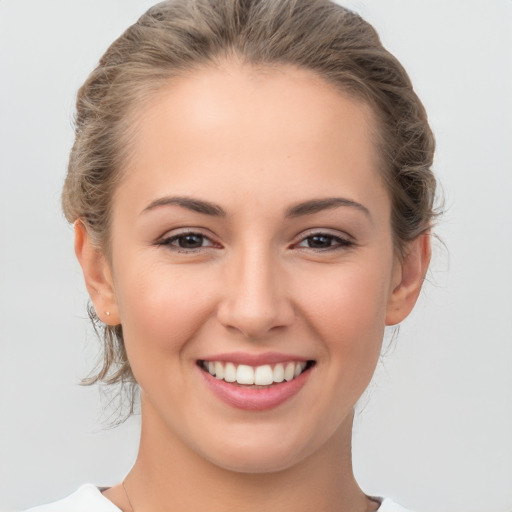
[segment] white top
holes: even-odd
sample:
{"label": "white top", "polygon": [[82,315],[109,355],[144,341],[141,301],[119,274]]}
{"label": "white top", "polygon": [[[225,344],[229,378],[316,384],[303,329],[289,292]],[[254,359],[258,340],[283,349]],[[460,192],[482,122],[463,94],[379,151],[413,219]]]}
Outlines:
{"label": "white top", "polygon": [[[85,484],[71,495],[61,500],[45,505],[34,507],[25,512],[121,512],[121,510],[105,497],[97,487],[91,484]],[[384,498],[377,512],[411,512],[396,504],[388,498]]]}

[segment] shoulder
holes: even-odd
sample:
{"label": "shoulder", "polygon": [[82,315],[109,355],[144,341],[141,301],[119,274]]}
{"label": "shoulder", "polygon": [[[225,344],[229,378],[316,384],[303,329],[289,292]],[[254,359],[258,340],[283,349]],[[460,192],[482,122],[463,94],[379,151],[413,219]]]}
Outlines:
{"label": "shoulder", "polygon": [[377,511],[378,512],[412,512],[397,504],[390,499],[389,498],[386,498],[382,499],[381,504]]}
{"label": "shoulder", "polygon": [[52,503],[31,508],[24,512],[122,512],[113,503],[103,496],[98,488],[91,484],[87,484],[82,486],[76,491],[68,497]]}

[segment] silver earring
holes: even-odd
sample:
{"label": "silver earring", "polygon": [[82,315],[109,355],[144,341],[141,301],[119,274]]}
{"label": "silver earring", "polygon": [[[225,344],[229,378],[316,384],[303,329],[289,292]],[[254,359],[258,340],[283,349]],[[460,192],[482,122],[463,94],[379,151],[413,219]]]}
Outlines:
{"label": "silver earring", "polygon": [[106,313],[106,316],[110,316],[110,312],[108,311],[104,312]]}

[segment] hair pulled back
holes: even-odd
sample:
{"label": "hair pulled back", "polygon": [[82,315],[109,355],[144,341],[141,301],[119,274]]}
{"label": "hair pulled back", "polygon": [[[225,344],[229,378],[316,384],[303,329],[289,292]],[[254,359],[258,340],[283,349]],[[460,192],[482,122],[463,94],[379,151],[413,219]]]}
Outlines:
{"label": "hair pulled back", "polygon": [[[233,57],[251,65],[290,65],[311,70],[338,88],[371,106],[378,123],[382,175],[392,202],[392,227],[397,253],[404,253],[407,243],[429,229],[433,219],[436,182],[431,170],[435,143],[423,105],[415,93],[408,75],[396,58],[383,47],[374,28],[356,14],[328,0],[169,0],[152,7],[113,43],[78,92],[75,135],[62,197],[64,213],[69,222],[82,221],[95,244],[108,256],[111,200],[129,153],[134,111],[172,78],[193,69]],[[88,379],[85,383],[103,382],[109,384],[134,382],[123,344],[122,326],[103,326],[90,306],[89,313],[97,329],[103,329],[104,357],[96,375]]]}

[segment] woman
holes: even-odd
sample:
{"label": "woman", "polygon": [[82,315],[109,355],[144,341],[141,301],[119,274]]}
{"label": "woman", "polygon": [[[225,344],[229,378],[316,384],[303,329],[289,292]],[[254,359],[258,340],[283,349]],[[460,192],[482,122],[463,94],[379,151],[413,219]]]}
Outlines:
{"label": "woman", "polygon": [[106,490],[87,485],[61,502],[33,509],[39,511],[62,510],[239,510],[393,511],[402,509],[387,499],[366,496],[353,477],[351,458],[353,408],[369,382],[378,360],[385,326],[398,324],[411,313],[429,264],[435,181],[430,169],[435,144],[424,110],[403,68],[382,46],[373,28],[353,13],[327,1],[255,1],[172,0],[155,6],[113,43],[78,95],[76,135],[63,194],[64,212],[75,228],[75,249],[93,305],[92,318],[104,325],[105,365],[93,381],[136,383],[140,386],[142,429],[138,460],[123,482]]}

